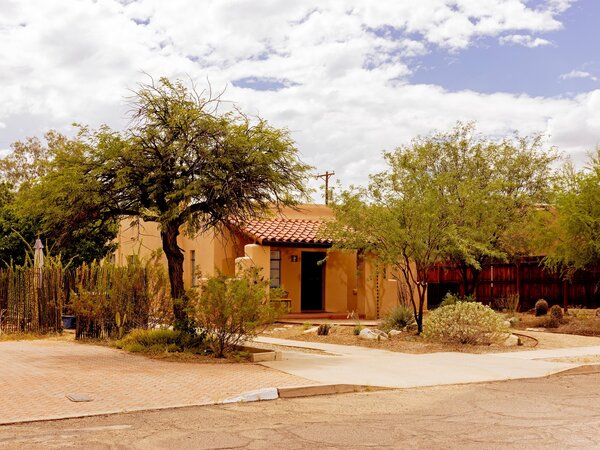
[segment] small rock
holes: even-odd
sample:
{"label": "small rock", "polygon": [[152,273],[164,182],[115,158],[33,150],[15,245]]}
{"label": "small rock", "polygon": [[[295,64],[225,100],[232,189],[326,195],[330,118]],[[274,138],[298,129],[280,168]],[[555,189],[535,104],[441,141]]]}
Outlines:
{"label": "small rock", "polygon": [[310,328],[302,332],[306,334],[313,333],[317,333],[317,331],[319,327],[317,326]]}
{"label": "small rock", "polygon": [[284,328],[291,328],[295,325],[290,324],[286,324],[285,323]]}
{"label": "small rock", "polygon": [[376,339],[386,340],[388,339],[388,335],[384,332],[380,330],[376,329],[363,328],[359,334],[359,338],[361,339],[370,340],[378,340]]}
{"label": "small rock", "polygon": [[510,321],[511,320],[505,320],[503,323],[505,327],[510,328],[512,325]]}
{"label": "small rock", "polygon": [[402,334],[402,331],[393,329],[387,334],[391,337],[392,336],[396,336]]}
{"label": "small rock", "polygon": [[277,332],[286,331],[286,328],[276,327],[278,328],[275,328],[271,331],[273,332]]}
{"label": "small rock", "polygon": [[503,343],[504,346],[515,346],[519,345],[520,340],[519,337],[511,333]]}

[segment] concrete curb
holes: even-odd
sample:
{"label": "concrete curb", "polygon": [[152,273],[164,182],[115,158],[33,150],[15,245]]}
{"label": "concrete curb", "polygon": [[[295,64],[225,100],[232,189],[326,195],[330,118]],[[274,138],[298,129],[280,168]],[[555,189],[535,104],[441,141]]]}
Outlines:
{"label": "concrete curb", "polygon": [[270,400],[274,400],[279,397],[277,388],[265,388],[246,392],[236,396],[223,400],[220,404],[241,403],[259,401]]}
{"label": "concrete curb", "polygon": [[294,398],[351,393],[376,391],[381,390],[388,390],[393,388],[347,384],[319,384],[315,385],[309,385],[275,388],[267,388],[246,392],[234,397],[229,398],[218,403],[221,404],[242,403],[259,401],[272,400],[279,398]]}
{"label": "concrete curb", "polygon": [[279,398],[294,398],[314,396],[327,395],[362,392],[367,392],[383,390],[389,390],[394,388],[348,384],[326,384],[322,385],[314,385],[291,387],[278,388]]}

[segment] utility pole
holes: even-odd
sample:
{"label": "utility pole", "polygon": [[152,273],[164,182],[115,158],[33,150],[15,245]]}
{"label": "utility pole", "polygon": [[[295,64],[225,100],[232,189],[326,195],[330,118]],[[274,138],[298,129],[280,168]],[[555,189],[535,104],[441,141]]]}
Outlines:
{"label": "utility pole", "polygon": [[320,174],[316,175],[316,179],[322,178],[325,182],[325,204],[327,205],[329,202],[330,193],[329,192],[329,178],[334,175],[335,175],[335,172],[331,172],[327,171],[323,174]]}

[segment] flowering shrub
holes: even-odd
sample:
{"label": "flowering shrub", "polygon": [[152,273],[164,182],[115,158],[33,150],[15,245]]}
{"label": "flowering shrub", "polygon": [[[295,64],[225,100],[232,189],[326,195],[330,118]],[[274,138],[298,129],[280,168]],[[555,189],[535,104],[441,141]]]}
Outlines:
{"label": "flowering shrub", "polygon": [[431,312],[424,326],[423,336],[427,339],[440,342],[449,343],[489,345],[501,341],[505,338],[508,331],[501,316],[489,307],[477,302],[458,302],[454,304],[441,307]]}

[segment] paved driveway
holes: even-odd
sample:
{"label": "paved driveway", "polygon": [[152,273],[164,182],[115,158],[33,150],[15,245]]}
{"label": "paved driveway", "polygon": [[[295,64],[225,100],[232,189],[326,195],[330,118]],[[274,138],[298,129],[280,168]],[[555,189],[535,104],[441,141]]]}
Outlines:
{"label": "paved driveway", "polygon": [[[305,379],[255,364],[202,364],[171,362],[155,360],[104,347],[68,342],[46,340],[0,342],[0,424],[31,420],[48,419],[193,405],[213,404],[241,393],[260,388],[306,385],[315,383]],[[90,402],[74,403],[65,397],[70,394],[86,395],[94,399]]]}
{"label": "paved driveway", "polygon": [[600,346],[578,347],[559,349],[501,353],[477,354],[446,352],[423,354],[409,354],[355,346],[349,346],[261,337],[256,341],[276,345],[308,348],[325,352],[321,354],[285,351],[283,360],[263,363],[266,366],[323,383],[340,383],[403,388],[542,377],[556,373],[585,364],[586,359],[597,359],[600,354]]}

